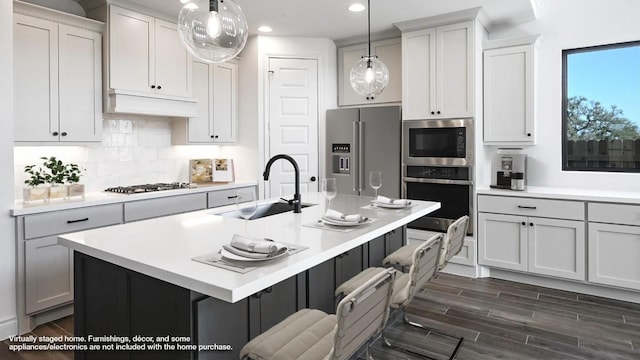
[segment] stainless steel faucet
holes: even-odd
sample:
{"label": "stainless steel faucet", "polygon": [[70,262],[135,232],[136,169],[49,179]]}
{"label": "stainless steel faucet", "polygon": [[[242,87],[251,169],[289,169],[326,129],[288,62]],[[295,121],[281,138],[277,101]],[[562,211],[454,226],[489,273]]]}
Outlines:
{"label": "stainless steel faucet", "polygon": [[265,170],[263,173],[263,177],[265,181],[269,181],[269,175],[271,166],[276,160],[281,159],[286,160],[290,162],[294,168],[295,174],[295,192],[293,200],[287,200],[290,205],[293,204],[294,206],[294,213],[301,213],[301,207],[300,184],[300,174],[298,165],[296,161],[290,156],[282,154],[279,154],[274,156],[267,162]]}

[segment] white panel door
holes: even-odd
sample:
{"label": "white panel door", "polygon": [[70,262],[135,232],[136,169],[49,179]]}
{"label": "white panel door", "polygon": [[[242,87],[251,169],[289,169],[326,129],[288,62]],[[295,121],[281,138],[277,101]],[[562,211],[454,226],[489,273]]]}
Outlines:
{"label": "white panel door", "polygon": [[114,89],[128,90],[149,93],[155,92],[151,87],[154,83],[155,70],[154,57],[155,52],[154,25],[154,18],[115,6],[111,5],[110,10],[109,28],[110,42],[110,87]]}
{"label": "white panel door", "polygon": [[586,272],[586,251],[585,222],[581,221],[539,218],[529,218],[529,234],[528,238],[529,246],[528,256],[529,272],[584,281]]}
{"label": "white panel door", "polygon": [[101,34],[94,32],[68,26],[60,25],[59,34],[60,57],[59,70],[59,92],[60,141],[101,141],[102,121],[102,60],[101,56],[102,52]]}
{"label": "white panel door", "polygon": [[478,239],[478,264],[513,270],[527,271],[528,268],[527,263],[527,217],[487,213],[478,213],[478,226],[479,230]]}
{"label": "white panel door", "polygon": [[589,241],[588,282],[617,286],[636,290],[640,290],[640,247],[640,227],[635,226],[589,223]]}
{"label": "white panel door", "polygon": [[15,141],[58,141],[58,24],[51,22],[16,14],[14,14],[14,87],[15,121]]}
{"label": "white panel door", "polygon": [[159,19],[155,19],[155,79],[156,91],[158,94],[175,96],[190,97],[192,95],[191,74],[192,59],[190,54],[180,40],[176,24],[165,21]]}
{"label": "white panel door", "polygon": [[73,251],[66,247],[57,244],[57,236],[51,236],[25,242],[26,312],[28,314],[54,306],[68,302],[73,300]]}
{"label": "white panel door", "polygon": [[193,95],[198,101],[196,107],[198,116],[189,118],[188,121],[188,143],[203,143],[208,144],[212,143],[211,115],[213,110],[213,100],[211,95],[213,78],[211,73],[214,68],[208,64],[194,60],[192,67],[193,73],[193,83],[192,87]]}
{"label": "white panel door", "polygon": [[402,34],[402,120],[427,119],[432,108],[435,108],[435,103],[436,97],[435,93],[436,89],[435,83],[436,79],[436,50],[435,29],[427,29]]}
{"label": "white panel door", "polygon": [[[266,152],[269,158],[278,154],[285,154],[294,158],[300,169],[300,192],[319,191],[316,179],[318,175],[318,101],[317,60],[310,59],[269,58],[269,116],[266,131],[269,147]],[[294,170],[288,161],[278,160],[271,168],[270,178],[266,187],[266,197],[291,196],[294,192]]]}
{"label": "white panel door", "polygon": [[473,111],[473,35],[473,30],[471,21],[466,23],[448,25],[437,28],[437,98],[435,112],[435,116],[447,118],[456,117],[473,117]]}

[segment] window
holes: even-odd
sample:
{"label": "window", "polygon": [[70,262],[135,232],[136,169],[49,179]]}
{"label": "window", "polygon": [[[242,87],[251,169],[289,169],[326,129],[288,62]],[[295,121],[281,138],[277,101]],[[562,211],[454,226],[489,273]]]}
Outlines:
{"label": "window", "polygon": [[562,51],[563,69],[563,135],[562,139],[563,157],[563,170],[635,172],[640,172],[640,41],[568,50]]}

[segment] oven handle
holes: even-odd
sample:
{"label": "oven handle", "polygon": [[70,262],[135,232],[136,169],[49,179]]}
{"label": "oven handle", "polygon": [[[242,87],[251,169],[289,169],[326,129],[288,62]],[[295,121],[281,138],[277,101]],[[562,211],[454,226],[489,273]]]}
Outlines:
{"label": "oven handle", "polygon": [[473,182],[468,180],[463,180],[441,179],[419,178],[405,177],[404,176],[403,180],[406,184],[406,182],[427,183],[442,184],[465,185],[473,185]]}

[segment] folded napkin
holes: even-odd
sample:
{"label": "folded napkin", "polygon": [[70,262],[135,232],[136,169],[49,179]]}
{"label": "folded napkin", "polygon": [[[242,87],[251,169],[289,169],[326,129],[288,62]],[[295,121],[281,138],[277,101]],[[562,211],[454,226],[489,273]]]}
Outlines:
{"label": "folded napkin", "polygon": [[283,244],[264,239],[249,238],[235,234],[230,244],[224,244],[223,247],[226,251],[236,255],[252,259],[267,259],[278,256],[288,251],[287,246]]}
{"label": "folded napkin", "polygon": [[332,209],[328,209],[325,215],[326,218],[339,221],[346,222],[352,222],[357,223],[361,222],[363,218],[360,214],[353,214],[349,215],[347,214],[343,214],[340,212]]}
{"label": "folded napkin", "polygon": [[407,205],[411,202],[405,199],[392,199],[384,196],[378,195],[375,201],[379,203],[386,204],[391,204],[395,205],[398,204]]}

